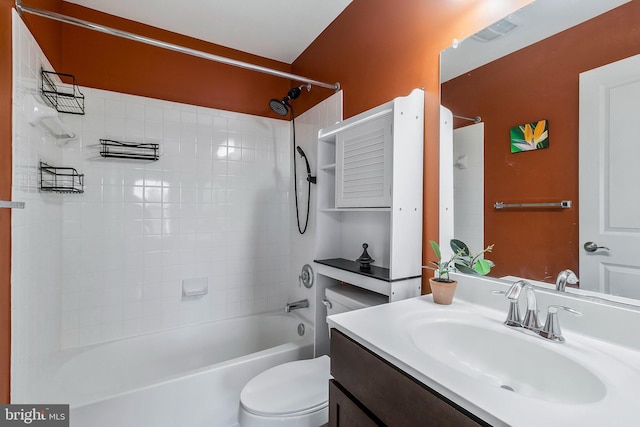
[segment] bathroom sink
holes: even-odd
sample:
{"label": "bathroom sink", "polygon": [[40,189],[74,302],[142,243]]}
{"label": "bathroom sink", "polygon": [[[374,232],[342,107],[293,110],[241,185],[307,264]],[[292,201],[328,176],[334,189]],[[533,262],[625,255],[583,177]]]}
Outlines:
{"label": "bathroom sink", "polygon": [[410,329],[410,338],[417,349],[426,355],[465,375],[486,385],[531,398],[552,402],[570,404],[584,404],[599,401],[605,397],[606,391],[604,383],[586,367],[569,357],[559,352],[561,345],[544,341],[540,338],[507,328],[499,322],[473,315],[452,311],[445,313],[439,312],[437,316],[423,318]]}
{"label": "bathroom sink", "polygon": [[[640,323],[640,311],[623,310],[586,301],[565,301],[564,296],[546,294],[540,298],[543,312],[550,304],[570,305],[584,314],[579,320],[566,315],[561,320],[565,343],[551,342],[521,328],[513,329],[504,325],[509,305],[505,298],[490,292],[495,289],[507,291],[507,285],[479,286],[479,282],[460,276],[453,305],[436,305],[429,295],[328,317],[329,325],[374,353],[426,387],[496,427],[531,427],[565,425],[598,426],[611,425],[640,426],[640,352],[635,325]],[[620,341],[611,341],[606,338],[613,335]]]}

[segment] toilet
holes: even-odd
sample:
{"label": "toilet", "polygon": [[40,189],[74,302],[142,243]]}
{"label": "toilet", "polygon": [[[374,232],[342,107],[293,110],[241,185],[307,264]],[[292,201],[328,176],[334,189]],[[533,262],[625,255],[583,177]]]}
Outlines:
{"label": "toilet", "polygon": [[[313,359],[295,361],[282,364],[266,370],[249,381],[241,391],[239,421],[240,427],[318,427],[328,422],[328,382],[330,378],[330,358],[324,355]],[[389,298],[351,285],[340,285],[325,290],[327,314],[330,315],[386,303]]]}

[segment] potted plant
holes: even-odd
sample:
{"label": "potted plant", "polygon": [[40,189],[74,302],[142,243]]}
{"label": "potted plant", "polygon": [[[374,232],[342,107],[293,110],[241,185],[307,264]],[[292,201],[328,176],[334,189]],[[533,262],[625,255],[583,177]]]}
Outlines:
{"label": "potted plant", "polygon": [[436,267],[427,266],[423,267],[435,270],[435,277],[428,280],[430,284],[433,296],[434,302],[446,305],[451,304],[455,290],[457,285],[457,281],[450,279],[449,272],[454,271],[469,274],[484,275],[488,274],[494,264],[489,260],[483,258],[484,254],[492,251],[494,245],[490,245],[479,253],[475,255],[471,253],[467,245],[463,242],[457,239],[451,239],[450,244],[452,251],[451,257],[447,260],[443,260],[439,245],[434,241],[430,241],[431,246],[436,256],[437,260],[432,262]]}

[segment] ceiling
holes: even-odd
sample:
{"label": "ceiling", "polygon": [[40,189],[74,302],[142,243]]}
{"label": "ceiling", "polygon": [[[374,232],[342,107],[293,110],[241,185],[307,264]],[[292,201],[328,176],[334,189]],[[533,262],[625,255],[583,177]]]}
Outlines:
{"label": "ceiling", "polygon": [[69,2],[110,14],[202,40],[290,64],[294,61],[349,4],[352,0],[153,0],[130,0],[124,1],[102,0],[64,0]]}
{"label": "ceiling", "polygon": [[630,1],[630,0],[537,0],[508,16],[508,20],[518,26],[512,31],[491,41],[479,41],[471,37],[464,40],[455,48],[450,48],[442,52],[441,59],[441,82],[445,82],[460,75],[538,41],[542,40],[564,30],[588,20]]}

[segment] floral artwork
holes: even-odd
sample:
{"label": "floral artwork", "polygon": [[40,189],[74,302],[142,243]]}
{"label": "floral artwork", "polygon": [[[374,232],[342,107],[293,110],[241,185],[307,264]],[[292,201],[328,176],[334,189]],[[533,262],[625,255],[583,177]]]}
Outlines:
{"label": "floral artwork", "polygon": [[548,124],[547,120],[540,120],[540,121],[517,126],[510,129],[511,145],[511,152],[515,153],[540,149],[549,148]]}

